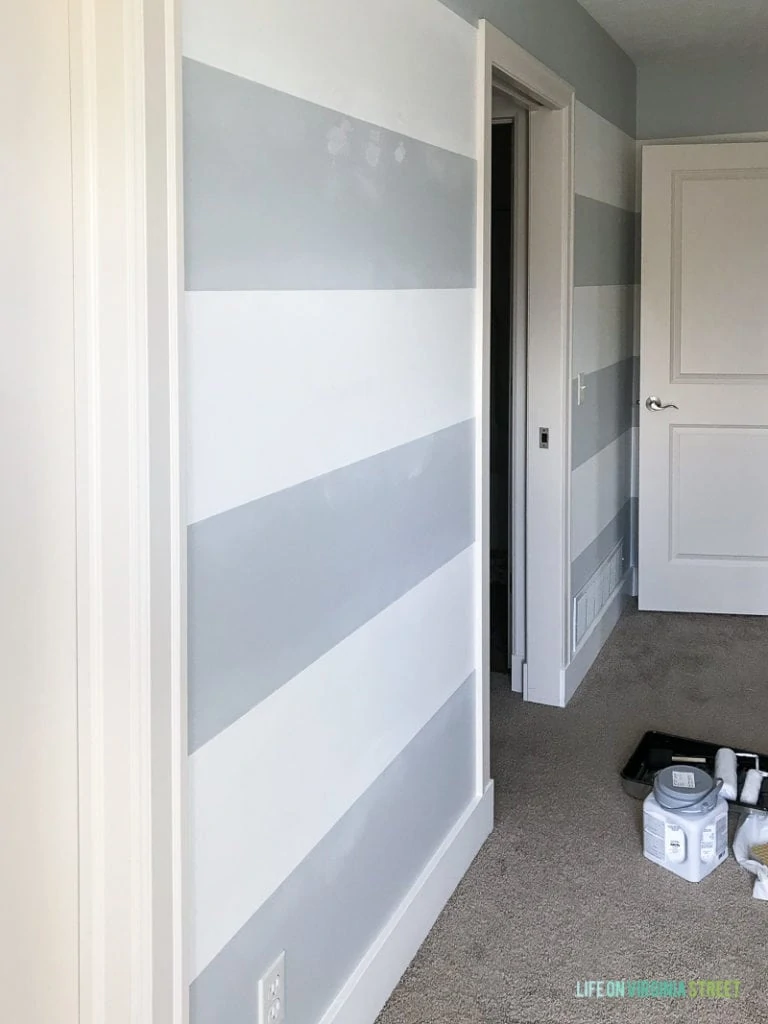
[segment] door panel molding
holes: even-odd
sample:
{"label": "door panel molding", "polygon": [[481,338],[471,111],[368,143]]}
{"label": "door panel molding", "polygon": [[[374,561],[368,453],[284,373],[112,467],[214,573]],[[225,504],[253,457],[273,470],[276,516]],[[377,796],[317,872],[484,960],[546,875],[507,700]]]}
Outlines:
{"label": "door panel molding", "polygon": [[[768,466],[768,426],[701,424],[670,424],[669,553],[670,562],[695,560],[699,561],[768,562],[768,493],[763,474],[750,472],[754,464]],[[719,441],[723,451],[722,468],[730,479],[719,478],[717,492],[711,493],[711,461]],[[722,526],[730,520],[733,547],[763,547],[761,552],[745,550],[716,551],[722,540]]]}
{"label": "door panel molding", "polygon": [[[768,550],[764,526],[768,512],[768,373],[763,373],[766,303],[762,273],[768,248],[768,144],[764,142],[650,146],[643,150],[639,507],[639,604],[645,610],[768,615]],[[656,394],[663,404],[657,411],[647,409],[645,398]]]}
{"label": "door panel molding", "polygon": [[677,170],[671,173],[671,220],[672,228],[671,251],[671,362],[670,383],[687,382],[711,382],[747,383],[768,379],[768,372],[708,372],[684,371],[684,339],[683,335],[685,287],[683,265],[685,255],[684,226],[685,184],[708,182],[731,182],[768,181],[768,169],[758,168],[736,167],[727,169]]}

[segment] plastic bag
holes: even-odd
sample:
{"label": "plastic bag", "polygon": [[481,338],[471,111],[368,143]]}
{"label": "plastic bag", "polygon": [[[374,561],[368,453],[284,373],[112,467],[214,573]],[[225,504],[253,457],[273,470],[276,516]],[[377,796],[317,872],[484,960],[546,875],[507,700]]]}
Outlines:
{"label": "plastic bag", "polygon": [[752,859],[750,855],[751,848],[760,844],[768,842],[768,813],[755,811],[748,814],[739,825],[735,834],[732,847],[734,856],[738,863],[757,876],[753,888],[753,897],[762,900],[768,900],[768,866]]}

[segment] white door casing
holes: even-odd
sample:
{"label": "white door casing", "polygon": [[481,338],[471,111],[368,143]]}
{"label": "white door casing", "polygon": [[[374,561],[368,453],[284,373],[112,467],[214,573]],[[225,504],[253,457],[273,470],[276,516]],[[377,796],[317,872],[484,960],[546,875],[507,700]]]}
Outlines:
{"label": "white door casing", "polygon": [[[641,609],[736,614],[768,614],[768,270],[768,143],[650,146],[643,151],[639,517],[639,603]],[[652,412],[645,405],[651,396],[671,407]]]}
{"label": "white door casing", "polygon": [[179,445],[178,328],[181,275],[178,17],[174,0],[32,0],[4,5],[2,19],[3,243],[2,481],[1,659],[3,691],[1,735],[4,825],[0,848],[3,1020],[30,1024],[183,1024],[188,1015],[182,928],[182,863],[185,831],[184,543]]}
{"label": "white door casing", "polygon": [[[570,590],[570,367],[572,324],[574,171],[573,156],[575,94],[573,88],[483,18],[478,27],[477,154],[477,328],[475,404],[479,412],[476,433],[476,614],[478,762],[477,793],[483,793],[490,777],[489,650],[489,507],[491,132],[494,81],[502,81],[540,107],[529,115],[529,267],[527,388],[526,565],[526,663],[523,683],[526,700],[564,707],[570,695],[566,675],[570,649],[568,594]],[[538,433],[541,426],[549,428],[549,448],[540,448]]]}
{"label": "white door casing", "polygon": [[69,62],[71,75],[74,255],[75,420],[76,470],[80,907],[79,1024],[185,1024],[189,989],[184,975],[182,866],[185,830],[185,705],[184,540],[179,435],[179,303],[181,294],[180,139],[180,54],[176,0],[70,0]]}
{"label": "white door casing", "polygon": [[28,0],[3,6],[1,18],[0,109],[3,143],[3,186],[0,202],[2,230],[2,367],[0,371],[0,475],[2,479],[0,573],[0,676],[3,697],[0,718],[0,805],[4,814],[0,842],[0,908],[3,932],[0,980],[4,1020],[18,1024],[78,1022],[78,773],[77,744],[75,474],[72,185],[67,0]]}

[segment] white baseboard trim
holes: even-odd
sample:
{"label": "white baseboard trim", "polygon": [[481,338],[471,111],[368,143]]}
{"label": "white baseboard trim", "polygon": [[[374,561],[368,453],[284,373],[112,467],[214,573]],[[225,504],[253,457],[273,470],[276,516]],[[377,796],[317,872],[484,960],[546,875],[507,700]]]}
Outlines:
{"label": "white baseboard trim", "polygon": [[490,674],[492,685],[505,685],[507,682],[512,692],[523,694],[523,688],[524,668],[525,660],[522,656],[513,655],[511,661],[509,672],[500,672],[492,670]]}
{"label": "white baseboard trim", "polygon": [[633,580],[633,570],[628,570],[624,577],[621,586],[617,589],[613,598],[605,607],[569,664],[562,672],[562,683],[563,707],[567,705],[594,662],[597,656],[621,617],[631,592]]}
{"label": "white baseboard trim", "polygon": [[464,813],[426,866],[397,909],[371,945],[354,971],[321,1019],[320,1024],[372,1024],[434,924],[441,911],[493,828],[493,780],[482,795],[475,799]]}
{"label": "white baseboard trim", "polygon": [[513,655],[511,663],[511,688],[512,692],[523,693],[523,667],[525,660],[524,656]]}

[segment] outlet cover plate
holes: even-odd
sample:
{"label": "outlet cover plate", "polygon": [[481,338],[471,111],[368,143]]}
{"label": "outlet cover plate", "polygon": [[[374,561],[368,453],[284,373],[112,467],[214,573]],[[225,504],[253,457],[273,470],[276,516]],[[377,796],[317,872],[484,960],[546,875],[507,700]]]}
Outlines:
{"label": "outlet cover plate", "polygon": [[282,951],[276,959],[260,978],[258,988],[258,1013],[257,1024],[284,1024],[285,1018],[285,951]]}

